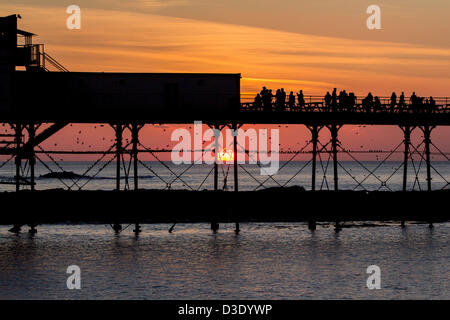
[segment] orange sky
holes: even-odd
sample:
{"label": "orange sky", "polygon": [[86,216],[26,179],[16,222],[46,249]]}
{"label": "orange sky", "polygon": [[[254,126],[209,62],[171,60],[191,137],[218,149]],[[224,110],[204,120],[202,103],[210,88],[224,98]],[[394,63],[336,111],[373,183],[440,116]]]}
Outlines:
{"label": "orange sky", "polygon": [[[66,25],[66,4],[59,1],[22,1],[12,4],[0,4],[2,15],[20,13],[19,28],[39,34],[36,42],[45,43],[46,51],[71,71],[138,72],[197,72],[242,73],[242,92],[256,92],[264,85],[275,89],[283,86],[287,91],[303,89],[306,95],[322,95],[331,88],[346,89],[362,95],[370,91],[382,96],[390,95],[391,91],[416,91],[418,95],[447,96],[450,90],[450,46],[447,39],[449,24],[440,11],[426,7],[415,0],[407,1],[399,0],[393,4],[382,4],[383,31],[368,31],[365,26],[365,1],[347,9],[335,6],[336,1],[323,0],[323,4],[308,5],[301,1],[294,5],[292,1],[282,0],[275,6],[264,0],[243,2],[230,1],[228,6],[222,1],[155,0],[105,1],[79,1],[82,17],[82,30],[67,30]],[[397,144],[401,136],[398,128],[368,128],[344,127],[342,137],[350,147],[385,148],[389,149]],[[109,130],[82,126],[86,145],[95,145],[95,149],[104,147],[111,138]],[[65,129],[45,145],[60,149],[63,144],[70,149],[79,147],[74,143],[79,130],[78,126]],[[305,130],[293,127],[283,129],[280,136],[282,146],[294,148],[297,143],[308,138]],[[163,148],[168,143],[167,132],[149,127],[142,131],[148,143]],[[442,149],[446,149],[448,130],[442,129],[436,135]],[[447,8],[449,3],[438,0],[430,0]],[[103,135],[107,136],[105,140],[96,138]],[[356,1],[339,1],[348,4]],[[431,13],[436,18],[430,20]],[[293,6],[283,8],[279,5]],[[336,15],[342,18],[336,21]]]}
{"label": "orange sky", "polygon": [[226,72],[243,74],[242,87],[244,92],[255,92],[264,84],[274,87],[282,86],[289,90],[302,88],[307,94],[321,94],[330,87],[349,88],[362,95],[370,89],[380,95],[389,95],[393,90],[409,92],[414,88],[419,94],[439,96],[448,94],[450,67],[450,47],[441,47],[377,41],[371,39],[363,40],[319,36],[237,25],[124,11],[111,11],[81,7],[82,19],[82,30],[68,30],[65,26],[67,15],[64,7],[34,7],[22,6],[11,9],[11,5],[0,5],[1,11],[7,13],[20,12],[23,17],[19,22],[21,27],[39,34],[37,41],[46,44],[46,50],[72,71],[165,72]]}

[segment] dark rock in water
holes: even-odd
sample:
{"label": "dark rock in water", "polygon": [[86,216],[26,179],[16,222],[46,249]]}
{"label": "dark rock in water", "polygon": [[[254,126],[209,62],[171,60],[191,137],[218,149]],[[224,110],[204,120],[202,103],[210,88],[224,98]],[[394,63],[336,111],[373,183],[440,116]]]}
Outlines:
{"label": "dark rock in water", "polygon": [[68,179],[81,178],[82,176],[71,171],[64,171],[62,172],[53,172],[45,174],[40,176],[40,178],[46,178],[51,179],[49,178],[64,179]]}

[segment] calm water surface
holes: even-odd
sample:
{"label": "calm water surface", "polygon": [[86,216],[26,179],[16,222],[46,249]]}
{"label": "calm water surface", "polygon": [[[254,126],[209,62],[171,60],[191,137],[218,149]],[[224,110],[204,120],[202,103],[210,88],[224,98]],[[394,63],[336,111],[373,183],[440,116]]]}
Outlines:
{"label": "calm water surface", "polygon": [[[40,162],[36,166],[36,176],[37,190],[60,188],[76,190],[81,187],[85,190],[114,190],[116,186],[116,163],[100,162],[88,171],[94,162],[74,162],[64,161],[59,163],[60,167],[48,161],[44,167]],[[169,182],[171,189],[205,189],[214,190],[214,176],[211,172],[213,166],[204,164],[192,166],[188,165],[175,165],[171,163],[145,162],[145,167],[139,162],[139,187],[146,189],[166,189]],[[401,162],[364,161],[362,165],[349,161],[341,161],[338,169],[340,189],[349,190],[368,190],[395,191],[402,190],[403,182],[403,171]],[[303,186],[306,190],[311,190],[311,163],[298,161],[287,163],[281,161],[279,171],[273,176],[273,180],[260,175],[260,166],[247,164],[239,169],[239,191],[253,191],[262,181],[264,187],[277,187],[281,184],[287,186]],[[408,175],[407,190],[426,190],[427,181],[426,166],[422,163],[411,164],[408,168]],[[439,190],[450,187],[446,181],[450,181],[450,163],[434,161],[432,173],[432,190]],[[325,163],[317,163],[317,171],[316,186],[318,190],[324,190],[333,189],[333,175],[332,164],[324,159]],[[0,191],[14,191],[15,171],[14,160],[0,168],[0,181],[14,182],[9,185],[0,185]],[[229,165],[219,165],[219,174],[218,179],[220,188],[224,187],[224,182],[227,177],[227,189],[233,191],[233,168]],[[77,179],[58,179],[44,178],[40,176],[50,173],[47,165],[53,172],[70,171],[80,175],[86,174],[87,178]],[[177,179],[177,175],[183,173],[182,180]],[[121,183],[122,188],[126,182],[123,177]],[[133,181],[130,177],[129,182],[132,188]],[[385,187],[381,185],[381,181],[386,181]],[[373,175],[368,171],[374,171]],[[169,171],[166,166],[171,167]]]}
{"label": "calm water surface", "polygon": [[[233,225],[223,224],[217,234],[212,234],[208,224],[181,224],[176,226],[174,233],[168,234],[168,224],[144,225],[140,237],[133,236],[132,226],[116,236],[105,225],[67,225],[39,226],[35,237],[24,233],[17,236],[7,232],[8,226],[0,226],[0,299],[348,299],[450,299],[450,223],[435,224],[435,228],[431,230],[424,224],[410,224],[403,230],[396,224],[388,223],[373,227],[350,227],[336,233],[330,225],[320,225],[315,232],[310,232],[304,223],[241,223],[242,233],[234,235]],[[69,265],[78,265],[81,269],[82,290],[68,290],[66,286],[66,270]],[[374,264],[381,268],[381,290],[367,290],[366,285],[366,267]]]}

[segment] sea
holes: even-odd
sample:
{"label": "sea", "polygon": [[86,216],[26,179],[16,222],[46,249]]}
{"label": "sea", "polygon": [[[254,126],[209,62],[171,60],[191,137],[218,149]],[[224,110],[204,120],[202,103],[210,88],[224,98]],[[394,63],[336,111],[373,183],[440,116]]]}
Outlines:
{"label": "sea", "polygon": [[[83,190],[114,190],[116,186],[116,162],[63,161],[57,162],[37,162],[35,168],[36,190],[58,189]],[[138,176],[139,188],[148,189],[161,189],[214,190],[214,173],[212,165],[202,164],[188,164],[176,165],[170,162],[147,161],[138,163]],[[340,161],[338,166],[339,188],[343,190],[392,191],[402,190],[403,182],[403,166],[401,161],[388,161],[384,162],[380,160],[359,162],[349,161]],[[259,190],[263,188],[276,187],[302,186],[307,190],[311,190],[311,180],[312,166],[310,162],[293,161],[289,162],[284,161],[271,166],[279,171],[270,176],[262,174],[267,166],[252,164],[241,164],[238,168],[239,191]],[[427,177],[425,161],[410,162],[408,164],[408,171],[407,190],[427,190]],[[450,161],[433,161],[431,168],[432,190],[448,189],[450,178]],[[327,159],[317,162],[316,171],[316,190],[333,190],[333,163]],[[0,191],[14,191],[16,170],[14,162],[10,161],[0,166]],[[219,189],[232,191],[234,187],[234,173],[232,164],[219,164],[218,169],[218,181]],[[126,162],[121,164],[121,188],[134,189],[133,164]],[[78,176],[67,179],[45,178],[45,174],[63,172],[72,172]],[[21,175],[29,180],[29,166],[24,166]]]}
{"label": "sea", "polygon": [[[134,225],[123,225],[124,229],[116,235],[108,224],[74,224],[38,225],[36,234],[28,234],[26,225],[19,235],[8,232],[9,226],[0,226],[0,299],[198,299],[276,299],[450,299],[450,222],[435,223],[433,228],[419,222],[409,221],[403,229],[397,221],[369,222],[346,221],[341,231],[336,232],[332,223],[319,223],[316,231],[310,231],[305,223],[280,222],[272,223],[241,223],[239,234],[234,233],[234,224],[221,224],[218,232],[213,232],[208,223],[185,223],[176,225],[170,234],[171,224],[143,224],[141,233],[137,236],[133,233]],[[163,164],[146,162],[139,167],[139,188],[150,188],[177,188],[212,189],[213,181],[211,166],[169,167],[172,172]],[[375,171],[374,178],[366,169],[373,170],[380,162],[365,162],[363,166],[345,161],[340,171],[340,188],[352,189],[367,177],[362,186],[369,191],[379,189],[382,180],[392,190],[401,190],[403,173],[400,162],[386,163]],[[306,163],[287,163],[273,179],[261,176],[259,167],[250,165],[239,168],[239,190],[254,190],[263,180],[270,179],[262,186],[297,185],[310,189],[310,166]],[[115,189],[115,164],[110,164],[97,174],[96,168],[87,173],[89,178],[76,179],[75,188],[85,182],[84,190]],[[60,180],[38,177],[50,171],[43,164],[36,164],[37,190],[66,187]],[[443,178],[433,172],[433,189],[445,188],[450,173],[446,163],[437,162],[432,164]],[[219,169],[220,186],[232,190],[233,168],[223,164]],[[415,168],[411,168],[408,189],[426,188],[426,174],[420,170],[415,182]],[[63,170],[81,174],[93,163],[62,162]],[[67,283],[73,272],[73,265],[79,270],[80,289],[69,289]],[[328,172],[324,183],[322,168],[317,169],[317,187],[333,184],[332,171]],[[15,171],[12,164],[1,168],[0,175],[3,182],[14,178]],[[375,265],[379,290],[370,285]],[[4,191],[15,186],[6,184],[1,186]],[[53,170],[57,170],[56,164],[47,164]],[[175,177],[188,168],[179,180]],[[64,183],[70,185],[71,179],[64,179]],[[122,187],[127,181],[122,179]]]}

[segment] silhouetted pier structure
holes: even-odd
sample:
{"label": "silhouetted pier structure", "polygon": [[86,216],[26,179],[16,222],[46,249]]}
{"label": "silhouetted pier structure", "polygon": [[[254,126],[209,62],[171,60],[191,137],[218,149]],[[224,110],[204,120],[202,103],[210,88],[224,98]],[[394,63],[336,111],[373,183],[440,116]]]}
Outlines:
{"label": "silhouetted pier structure", "polygon": [[[0,18],[0,78],[1,82],[0,121],[9,125],[15,133],[1,135],[0,155],[14,159],[16,168],[15,181],[6,183],[14,183],[17,191],[23,188],[36,189],[35,168],[37,155],[41,153],[47,154],[80,153],[91,154],[96,152],[45,151],[39,145],[68,125],[74,123],[105,124],[111,126],[115,133],[115,142],[109,150],[100,152],[102,160],[105,155],[114,155],[110,161],[116,161],[116,190],[122,190],[121,179],[125,176],[128,183],[129,170],[123,170],[124,155],[128,155],[133,165],[133,189],[139,189],[139,153],[151,153],[158,161],[157,153],[171,150],[152,150],[140,144],[139,133],[146,124],[191,124],[199,120],[215,129],[231,128],[236,129],[246,124],[294,124],[306,126],[310,130],[311,158],[311,191],[317,191],[317,158],[320,153],[330,153],[333,165],[333,191],[339,191],[339,152],[350,153],[339,145],[339,130],[346,125],[382,125],[398,126],[403,133],[403,142],[393,152],[403,146],[403,191],[407,192],[408,166],[412,156],[411,147],[426,163],[427,186],[426,191],[432,192],[432,179],[431,146],[435,147],[444,158],[449,160],[446,154],[432,144],[432,134],[434,127],[450,125],[450,100],[445,97],[437,97],[433,108],[420,107],[407,103],[393,109],[384,97],[377,108],[366,109],[359,96],[353,105],[342,105],[338,108],[327,105],[322,97],[306,97],[304,104],[290,104],[286,101],[282,107],[273,100],[269,109],[263,110],[253,102],[249,102],[240,92],[240,74],[192,74],[102,73],[71,72],[44,52],[44,45],[32,43],[34,34],[17,29],[17,16]],[[411,135],[414,130],[420,130],[423,134],[424,153],[420,153],[411,143]],[[239,192],[239,166],[236,155],[233,164],[234,182],[233,192]],[[219,191],[219,171],[217,162],[213,165],[214,177],[214,191]],[[319,133],[327,129],[331,137],[330,141],[324,144],[319,141]],[[131,143],[124,145],[123,135],[128,130],[131,134]],[[24,177],[21,169],[24,162],[29,166],[29,176]],[[235,156],[241,147],[234,136],[233,147]],[[310,228],[315,229],[315,218],[310,218]],[[140,232],[140,226],[136,222],[135,233]],[[24,44],[17,44],[20,37],[24,38]],[[441,189],[446,189],[450,183],[444,178],[446,185]],[[380,181],[381,187],[386,187],[386,181]],[[213,221],[212,228],[217,228],[217,221]],[[20,71],[16,68],[22,66],[25,70]],[[180,181],[182,174],[175,174]],[[76,182],[72,185],[83,189]],[[58,71],[49,71],[50,66]],[[119,222],[114,229],[119,230]],[[125,189],[131,189],[127,183]],[[237,232],[240,226],[236,223]]]}

